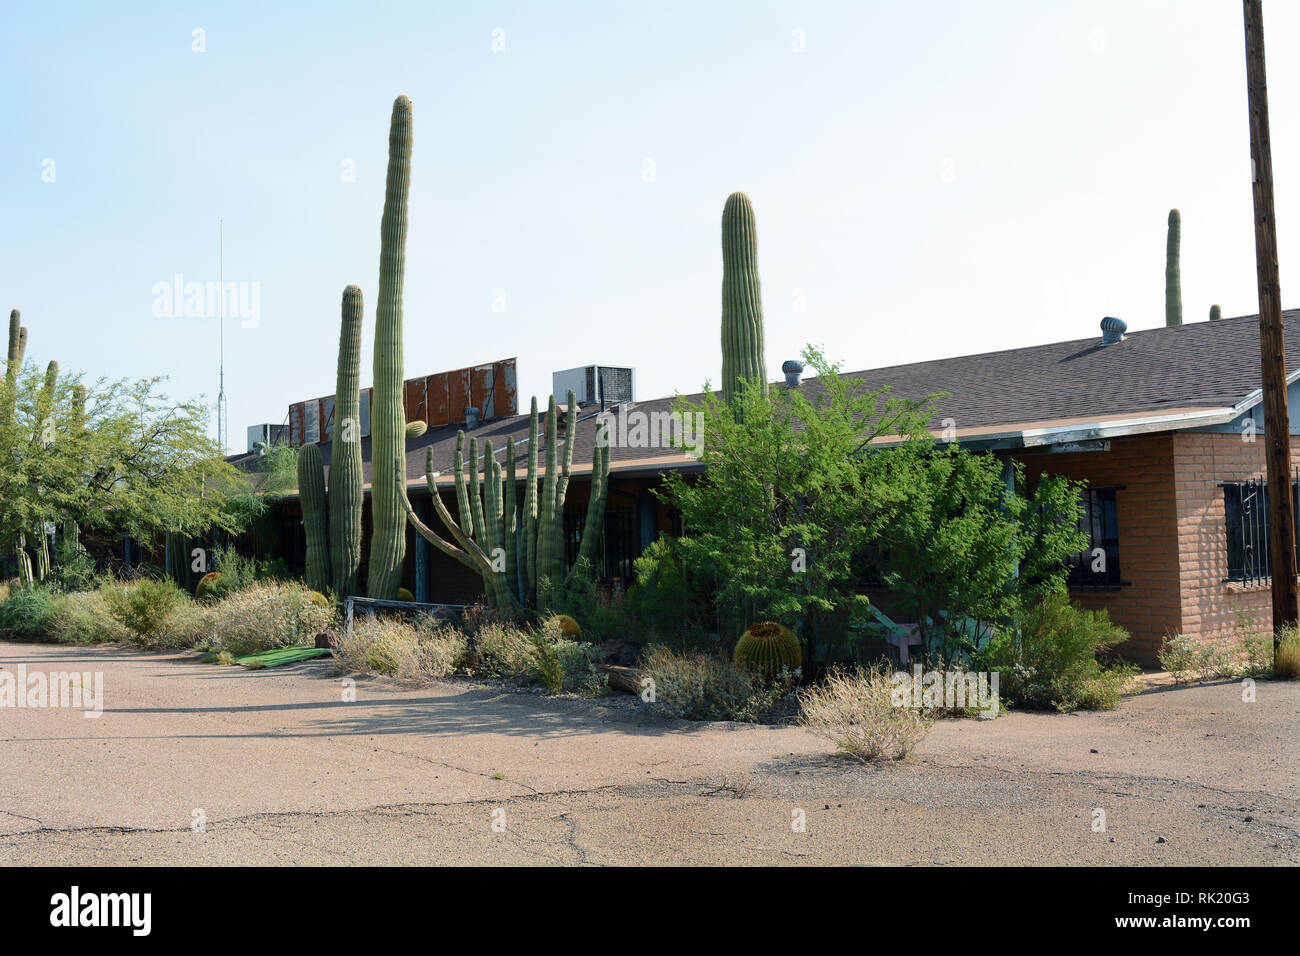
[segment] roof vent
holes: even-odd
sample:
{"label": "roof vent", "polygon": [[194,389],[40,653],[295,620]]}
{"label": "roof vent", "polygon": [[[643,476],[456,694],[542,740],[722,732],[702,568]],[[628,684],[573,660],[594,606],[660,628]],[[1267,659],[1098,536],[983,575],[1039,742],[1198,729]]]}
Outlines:
{"label": "roof vent", "polygon": [[1127,329],[1127,323],[1120,318],[1107,316],[1100,323],[1102,334],[1102,345],[1114,344],[1123,340]]}
{"label": "roof vent", "polygon": [[795,360],[788,360],[782,363],[782,371],[785,376],[785,384],[787,389],[793,389],[799,387],[802,373],[805,367],[801,361]]}

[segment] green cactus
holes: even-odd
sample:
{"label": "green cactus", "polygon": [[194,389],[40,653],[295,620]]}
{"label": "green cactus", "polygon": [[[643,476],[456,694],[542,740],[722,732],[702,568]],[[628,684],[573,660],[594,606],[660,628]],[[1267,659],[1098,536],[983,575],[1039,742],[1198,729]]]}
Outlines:
{"label": "green cactus", "polygon": [[525,492],[522,520],[524,524],[521,533],[521,571],[523,578],[524,603],[531,605],[535,602],[537,570],[536,561],[539,509],[537,480],[538,476],[538,443],[539,437],[537,400],[535,396],[531,399],[528,453]]}
{"label": "green cactus", "polygon": [[1217,304],[1215,304],[1210,307],[1209,318],[1211,321],[1222,320],[1221,307]]}
{"label": "green cactus", "polygon": [[423,421],[408,422],[405,427],[405,438],[410,439],[420,437],[427,432],[428,427],[427,423]]}
{"label": "green cactus", "polygon": [[767,392],[760,285],[758,273],[755,218],[750,200],[744,193],[735,192],[726,200],[722,220],[723,280],[722,293],[722,399],[728,403],[738,394],[741,380],[748,381]]}
{"label": "green cactus", "polygon": [[381,257],[374,354],[374,384],[371,419],[372,463],[372,531],[368,573],[368,593],[371,598],[392,599],[401,583],[406,531],[403,511],[406,504],[405,423],[403,400],[403,362],[402,303],[412,144],[412,110],[410,98],[402,94],[394,102],[391,120],[385,202],[381,223]]}
{"label": "green cactus", "polygon": [[299,449],[297,463],[299,493],[306,540],[306,580],[309,587],[317,591],[324,591],[330,586],[329,543],[327,525],[327,505],[323,461],[319,446],[315,444],[306,444]]}
{"label": "green cactus", "polygon": [[182,532],[176,531],[167,533],[165,542],[166,575],[183,590],[188,592],[190,577],[190,546],[188,537]]}
{"label": "green cactus", "polygon": [[566,575],[563,530],[564,503],[573,459],[571,440],[576,434],[576,399],[571,393],[566,425],[568,438],[561,463],[556,437],[557,421],[553,396],[547,426],[547,475],[542,478],[540,494],[537,476],[539,418],[535,397],[531,407],[529,457],[522,517],[516,517],[516,464],[513,444],[507,446],[504,470],[490,442],[485,445],[485,475],[480,488],[476,440],[471,440],[471,462],[464,461],[464,433],[458,435],[454,466],[459,521],[451,516],[441,498],[433,472],[433,450],[427,452],[426,475],[434,507],[453,540],[444,540],[419,520],[408,500],[404,502],[409,523],[436,548],[480,574],[491,606],[517,614],[523,607],[541,613],[574,583],[575,576],[589,574],[603,530],[604,505],[608,488],[609,458],[607,428],[602,424],[593,458],[591,495],[578,559]]}
{"label": "green cactus", "polygon": [[[87,391],[84,385],[79,383],[74,386],[72,396],[72,410],[70,426],[70,434],[75,437],[79,436],[84,432]],[[69,549],[68,554],[79,554],[84,550],[80,544],[79,527],[76,521],[69,519],[64,522],[63,535]]]}
{"label": "green cactus", "polygon": [[793,672],[801,666],[802,654],[800,646],[790,629],[776,622],[762,622],[750,626],[737,643],[734,653],[734,662],[738,666],[759,674],[770,680],[784,670]]}
{"label": "green cactus", "polygon": [[336,382],[335,415],[328,492],[331,581],[339,600],[356,594],[361,557],[362,518],[364,494],[361,445],[360,408],[360,357],[364,307],[362,289],[351,283],[343,291],[341,306],[341,322]]}
{"label": "green cactus", "polygon": [[1169,211],[1168,222],[1166,272],[1166,326],[1182,325],[1182,310],[1179,255],[1180,249],[1181,217],[1178,208]]}

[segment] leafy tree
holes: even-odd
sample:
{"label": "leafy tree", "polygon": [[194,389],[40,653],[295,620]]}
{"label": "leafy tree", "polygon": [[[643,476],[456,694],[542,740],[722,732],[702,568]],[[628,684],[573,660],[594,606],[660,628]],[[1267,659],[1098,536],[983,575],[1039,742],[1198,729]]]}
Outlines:
{"label": "leafy tree", "polygon": [[1027,490],[1023,465],[1014,464],[1014,492],[1006,486],[1002,462],[991,453],[976,454],[953,445],[927,456],[910,474],[908,499],[883,529],[875,545],[882,557],[883,579],[896,603],[889,612],[918,625],[927,662],[939,668],[962,661],[996,629],[1015,619],[1025,601],[1033,601],[1046,592],[1063,592],[1067,558],[1086,547],[1087,540],[1078,529],[1080,484],[1058,476],[1043,476],[1032,493]]}
{"label": "leafy tree", "polygon": [[[923,428],[930,416],[927,403],[893,398],[886,390],[872,391],[861,379],[847,379],[816,348],[808,347],[803,356],[818,377],[801,390],[743,388],[729,407],[707,389],[701,402],[678,401],[675,412],[694,417],[702,431],[701,461],[706,469],[697,480],[669,472],[659,493],[682,512],[686,533],[677,544],[686,573],[704,578],[714,593],[722,630],[736,636],[755,620],[771,619],[794,623],[813,614],[863,606],[867,598],[857,593],[852,559],[876,538],[908,497],[906,474],[929,443]],[[872,448],[872,441],[888,437],[902,440],[903,448],[887,457]]]}
{"label": "leafy tree", "polygon": [[207,409],[197,401],[173,401],[163,391],[160,377],[133,382],[101,380],[86,388],[84,405],[77,391],[78,377],[60,377],[50,390],[47,378],[29,367],[16,377],[14,415],[0,418],[0,537],[11,542],[21,535],[40,535],[47,522],[60,526],[71,521],[82,529],[147,538],[167,530],[191,534],[218,528],[236,532],[263,506],[251,492],[246,476],[224,460],[216,443],[207,435]]}

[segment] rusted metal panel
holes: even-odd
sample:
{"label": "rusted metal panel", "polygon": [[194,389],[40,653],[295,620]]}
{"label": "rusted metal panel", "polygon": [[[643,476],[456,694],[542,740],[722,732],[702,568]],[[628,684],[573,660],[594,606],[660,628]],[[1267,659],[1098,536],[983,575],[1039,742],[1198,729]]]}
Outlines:
{"label": "rusted metal panel", "polygon": [[469,368],[447,373],[449,393],[448,406],[448,424],[464,423],[465,419],[465,409],[473,404],[470,400],[470,391],[471,385]]}
{"label": "rusted metal panel", "polygon": [[493,363],[495,369],[493,386],[495,415],[501,417],[519,415],[516,379],[516,358],[509,358]]}
{"label": "rusted metal panel", "polygon": [[494,365],[489,364],[474,367],[469,370],[470,378],[470,405],[478,408],[480,420],[485,420],[495,417],[493,387]]}
{"label": "rusted metal panel", "polygon": [[405,419],[408,423],[418,421],[427,421],[426,396],[426,388],[425,379],[423,377],[406,380],[403,385],[403,391]]}
{"label": "rusted metal panel", "polygon": [[447,425],[451,423],[449,409],[449,382],[447,373],[440,373],[426,377],[426,398],[427,422],[431,428]]}
{"label": "rusted metal panel", "polygon": [[290,444],[296,447],[304,443],[304,432],[305,402],[301,402],[290,405],[289,410]]}
{"label": "rusted metal panel", "polygon": [[327,396],[319,400],[320,412],[320,433],[322,442],[332,442],[334,428],[335,396]]}

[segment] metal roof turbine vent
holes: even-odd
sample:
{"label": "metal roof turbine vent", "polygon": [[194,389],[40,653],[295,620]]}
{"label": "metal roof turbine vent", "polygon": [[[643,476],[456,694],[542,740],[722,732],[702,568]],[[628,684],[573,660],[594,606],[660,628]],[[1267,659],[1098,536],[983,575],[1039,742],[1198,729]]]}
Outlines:
{"label": "metal roof turbine vent", "polygon": [[1107,345],[1117,343],[1123,340],[1127,329],[1127,323],[1120,318],[1107,316],[1101,322],[1102,338],[1101,345]]}
{"label": "metal roof turbine vent", "polygon": [[793,389],[799,387],[802,373],[805,367],[801,361],[795,360],[787,360],[782,365],[782,371],[785,376],[785,384],[787,389]]}

